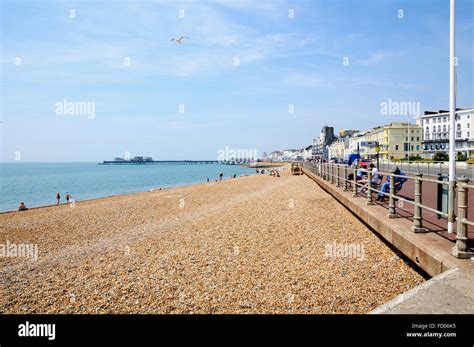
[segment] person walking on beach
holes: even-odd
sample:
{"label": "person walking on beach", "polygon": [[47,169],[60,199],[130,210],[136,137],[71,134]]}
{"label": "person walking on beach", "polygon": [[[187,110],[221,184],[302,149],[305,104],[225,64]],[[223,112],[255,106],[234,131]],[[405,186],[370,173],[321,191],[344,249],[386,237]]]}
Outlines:
{"label": "person walking on beach", "polygon": [[69,203],[69,201],[71,197],[71,196],[67,191],[65,196],[67,203]]}
{"label": "person walking on beach", "polygon": [[56,195],[57,205],[61,204],[60,203],[60,197],[61,199],[60,194],[58,191]]}
{"label": "person walking on beach", "polygon": [[221,182],[223,178],[223,173],[222,171],[219,175],[219,181]]}

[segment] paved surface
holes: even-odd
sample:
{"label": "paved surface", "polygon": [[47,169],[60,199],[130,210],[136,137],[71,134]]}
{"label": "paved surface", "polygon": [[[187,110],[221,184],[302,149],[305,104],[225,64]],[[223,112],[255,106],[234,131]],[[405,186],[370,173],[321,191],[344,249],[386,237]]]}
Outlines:
{"label": "paved surface", "polygon": [[[423,226],[431,232],[437,233],[442,237],[455,242],[456,233],[447,233],[447,219],[443,218],[438,218],[437,214],[431,211],[426,210],[422,210]],[[423,182],[422,187],[422,204],[431,208],[437,209],[437,193],[438,185],[431,182]],[[413,212],[414,206],[406,202],[400,201],[396,203],[396,212],[400,217],[413,221]],[[410,201],[414,201],[415,181],[410,179],[406,182],[405,182],[402,189],[398,195]],[[469,220],[474,220],[474,195],[474,191],[468,191],[468,212],[467,216]],[[468,243],[469,247],[474,247],[474,227],[468,226],[468,235],[470,239]],[[375,200],[375,193],[374,196],[374,203],[384,207],[388,210],[388,198],[385,199],[383,203]],[[431,179],[435,179],[434,177],[424,176]],[[367,197],[362,192],[360,196]],[[457,207],[457,198],[454,203]],[[384,183],[386,179],[384,176]]]}
{"label": "paved surface", "polygon": [[[415,174],[419,172],[425,175],[428,175],[436,177],[440,173],[443,175],[448,176],[449,171],[448,164],[444,163],[440,164],[411,163],[406,163],[402,162],[396,163],[390,163],[381,161],[380,164],[380,169],[383,171],[389,171],[393,170],[398,166],[403,172]],[[464,176],[470,179],[474,179],[474,165],[468,165],[464,163],[458,163],[456,167],[456,176],[459,177]]]}
{"label": "paved surface", "polygon": [[474,274],[466,269],[462,270],[455,268],[435,277],[413,289],[404,293],[387,303],[369,313],[376,314],[474,314],[474,295],[473,284]]}

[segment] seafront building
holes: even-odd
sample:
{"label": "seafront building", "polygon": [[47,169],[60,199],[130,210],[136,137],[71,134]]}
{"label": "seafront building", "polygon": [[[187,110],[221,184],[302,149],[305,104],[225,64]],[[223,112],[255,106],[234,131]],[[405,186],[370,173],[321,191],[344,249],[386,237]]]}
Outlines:
{"label": "seafront building", "polygon": [[389,159],[407,159],[411,156],[422,155],[422,127],[418,124],[412,124],[405,122],[393,122],[386,125],[375,127],[369,130],[357,133],[349,139],[349,153],[359,153],[361,157],[368,158],[375,157],[379,153],[380,158]]}
{"label": "seafront building", "polygon": [[[269,154],[268,159],[275,160],[347,160],[350,154],[359,154],[361,158],[371,159],[379,155],[379,158],[388,160],[399,159],[407,159],[417,156],[431,158],[438,151],[448,152],[449,148],[449,111],[440,110],[436,112],[426,111],[416,119],[416,123],[402,122],[393,122],[362,131],[351,129],[340,129],[338,138],[334,134],[334,128],[326,125],[322,127],[319,137],[313,139],[313,144],[301,149],[291,149],[283,151],[276,151]],[[456,151],[462,153],[469,158],[474,155],[474,134],[471,130],[474,116],[474,108],[464,109],[458,108],[456,114]]]}
{"label": "seafront building", "polygon": [[[421,118],[423,129],[423,139],[422,144],[424,157],[431,158],[438,151],[449,152],[449,134],[450,128],[449,115],[449,111],[440,110],[437,112],[429,111],[425,111]],[[456,119],[455,140],[456,146],[455,150],[462,153],[468,157],[474,156],[474,135],[472,131],[472,123],[474,115],[474,108],[462,109],[458,108],[456,112]]]}
{"label": "seafront building", "polygon": [[328,158],[331,159],[341,159],[345,158],[346,146],[346,141],[342,139],[337,139],[339,140],[334,141],[331,145],[327,146]]}
{"label": "seafront building", "polygon": [[350,129],[346,129],[342,128],[340,129],[339,130],[339,138],[343,139],[344,138],[348,138],[354,136],[354,134],[361,132],[359,131],[361,130]]}
{"label": "seafront building", "polygon": [[323,126],[321,130],[320,135],[318,138],[313,139],[312,158],[315,159],[321,159],[326,160],[329,158],[328,151],[328,146],[331,145],[336,138],[334,134],[334,127]]}
{"label": "seafront building", "polygon": [[270,160],[278,160],[283,156],[283,152],[279,151],[273,151],[267,155],[265,159]]}
{"label": "seafront building", "polygon": [[308,160],[312,158],[313,152],[313,145],[310,145],[306,147],[299,150],[298,154],[298,158],[301,158],[301,160]]}

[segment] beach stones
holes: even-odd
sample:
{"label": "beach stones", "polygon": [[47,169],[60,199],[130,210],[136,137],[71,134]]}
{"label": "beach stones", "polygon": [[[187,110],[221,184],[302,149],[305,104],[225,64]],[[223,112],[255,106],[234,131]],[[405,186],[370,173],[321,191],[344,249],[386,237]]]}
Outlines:
{"label": "beach stones", "polygon": [[[39,246],[40,256],[36,262],[28,262],[21,259],[0,259],[0,312],[9,313],[303,313],[366,313],[425,280],[394,253],[354,216],[306,176],[291,176],[287,170],[280,179],[261,175],[214,183],[140,193],[76,203],[75,210],[60,206],[29,211],[25,214],[0,214],[2,229],[0,242],[7,240],[26,240]],[[363,260],[354,253],[344,253],[346,249],[359,250],[364,249]],[[342,252],[326,253],[326,247],[335,244]],[[186,197],[186,203],[180,209],[179,198]],[[293,208],[287,207],[290,200],[294,201]],[[347,245],[360,245],[347,249]]]}

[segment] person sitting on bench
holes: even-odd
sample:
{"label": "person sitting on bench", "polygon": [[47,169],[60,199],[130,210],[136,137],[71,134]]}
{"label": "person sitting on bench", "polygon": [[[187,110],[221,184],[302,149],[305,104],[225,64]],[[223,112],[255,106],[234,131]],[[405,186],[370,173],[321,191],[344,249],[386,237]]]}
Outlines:
{"label": "person sitting on bench", "polygon": [[[359,181],[363,179],[363,177],[366,173],[364,170],[367,168],[365,167],[367,166],[363,165],[359,167],[359,168],[356,172],[356,181]],[[349,173],[347,177],[348,180],[352,182],[354,178],[354,173]]]}
{"label": "person sitting on bench", "polygon": [[[388,193],[390,186],[390,176],[387,176],[387,182],[383,183],[377,196],[377,200],[381,201],[383,202],[385,197],[384,193]],[[401,190],[403,185],[407,180],[407,178],[399,177],[394,177],[395,194],[396,194]],[[400,171],[398,167],[394,170],[393,174],[399,176],[406,176],[406,174]]]}
{"label": "person sitting on bench", "polygon": [[[371,187],[379,184],[380,175],[378,170],[372,162],[369,167],[371,171],[372,175],[370,183]],[[361,183],[365,184],[359,189],[359,193],[361,192],[368,187],[369,182],[368,178],[364,179],[363,179]]]}

